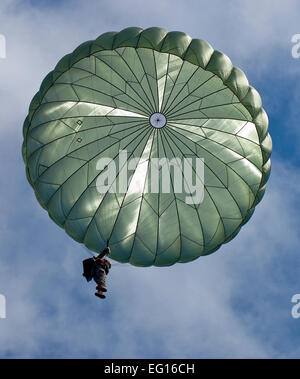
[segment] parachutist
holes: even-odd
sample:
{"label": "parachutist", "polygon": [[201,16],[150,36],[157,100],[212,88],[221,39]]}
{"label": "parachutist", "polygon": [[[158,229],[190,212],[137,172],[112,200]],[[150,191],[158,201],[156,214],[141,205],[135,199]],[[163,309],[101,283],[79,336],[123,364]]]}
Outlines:
{"label": "parachutist", "polygon": [[83,276],[85,276],[88,282],[92,279],[97,283],[95,296],[105,299],[106,297],[103,292],[107,292],[106,283],[106,277],[111,267],[111,263],[107,259],[103,258],[111,253],[109,246],[107,247],[96,257],[90,258],[83,261],[83,267],[84,271]]}
{"label": "parachutist", "polygon": [[95,282],[98,283],[96,287],[97,291],[94,295],[101,298],[103,298],[107,297],[103,294],[103,292],[107,292],[106,283],[106,275],[108,274],[110,267],[111,269],[111,264],[107,259],[103,258],[105,255],[109,255],[110,253],[110,249],[106,248],[96,258],[93,258],[95,262],[94,267],[94,273],[93,277]]}

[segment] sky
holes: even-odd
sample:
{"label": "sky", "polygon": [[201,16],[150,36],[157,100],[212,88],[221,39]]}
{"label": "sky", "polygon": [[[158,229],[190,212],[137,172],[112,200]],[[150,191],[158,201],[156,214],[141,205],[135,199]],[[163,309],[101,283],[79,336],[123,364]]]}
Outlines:
{"label": "sky", "polygon": [[[30,0],[0,0],[0,33],[6,39],[6,59],[0,59],[0,269],[0,294],[6,298],[6,318],[0,318],[0,358],[296,358],[300,356],[300,318],[292,318],[292,296],[300,293],[299,215],[300,207],[300,133],[298,123],[300,112],[300,60],[292,57],[292,36],[300,33],[299,15],[300,5],[298,0],[209,1],[145,0],[87,0],[44,1]],[[94,297],[94,285],[86,282],[82,275],[82,260],[88,257],[88,252],[51,221],[48,215],[39,205],[25,176],[25,169],[21,154],[22,127],[30,102],[46,74],[53,69],[59,59],[85,41],[93,39],[107,31],[119,31],[129,26],[149,27],[158,26],[170,31],[177,30],[207,41],[216,49],[227,54],[235,65],[245,72],[250,82],[260,93],[270,120],[270,133],[273,139],[272,172],[263,201],[257,207],[253,216],[236,238],[211,255],[187,264],[178,264],[168,268],[138,268],[128,265],[115,264],[108,277],[109,294],[103,303]]]}

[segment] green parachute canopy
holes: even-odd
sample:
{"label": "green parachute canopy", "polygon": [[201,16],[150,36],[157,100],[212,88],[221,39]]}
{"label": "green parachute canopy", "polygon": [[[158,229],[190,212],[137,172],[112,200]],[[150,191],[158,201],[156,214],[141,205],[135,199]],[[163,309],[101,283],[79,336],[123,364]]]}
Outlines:
{"label": "green parachute canopy", "polygon": [[[250,86],[244,73],[233,65],[227,56],[215,50],[206,42],[179,32],[169,32],[155,27],[144,30],[134,27],[118,32],[104,33],[95,40],[86,42],[60,60],[54,70],[47,75],[33,99],[24,126],[23,154],[28,178],[40,203],[48,212],[51,218],[73,238],[97,253],[109,244],[112,252],[111,258],[138,266],[167,266],[179,262],[187,262],[216,251],[222,244],[231,240],[249,219],[263,196],[270,171],[271,138],[268,132],[268,119],[257,91]],[[195,178],[202,180],[203,193],[200,202],[194,201],[192,184],[185,183],[185,193],[176,190],[175,182],[178,178],[178,171],[171,163],[173,158],[186,162]],[[149,191],[150,173],[150,162],[153,158],[160,159],[158,191]],[[129,173],[124,191],[115,185],[127,168]],[[201,159],[203,171],[195,169],[193,158]],[[162,178],[168,178],[170,191],[162,190]],[[106,173],[106,180],[101,181],[103,192],[99,191],[98,179]],[[130,161],[134,163],[129,170],[126,164]],[[193,200],[186,202],[187,193]],[[112,161],[116,170],[110,170]]]}

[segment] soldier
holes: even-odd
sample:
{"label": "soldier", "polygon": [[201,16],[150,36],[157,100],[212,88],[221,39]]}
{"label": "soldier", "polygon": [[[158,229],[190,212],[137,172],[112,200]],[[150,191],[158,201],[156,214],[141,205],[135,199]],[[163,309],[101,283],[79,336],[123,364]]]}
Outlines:
{"label": "soldier", "polygon": [[107,297],[103,294],[103,292],[107,292],[106,283],[106,277],[111,267],[111,263],[106,259],[103,257],[110,254],[110,250],[108,246],[95,258],[94,273],[93,277],[95,282],[98,283],[96,287],[97,291],[94,295],[101,298],[103,298]]}
{"label": "soldier", "polygon": [[103,299],[107,297],[102,292],[107,292],[106,283],[106,277],[111,267],[111,263],[107,259],[103,258],[111,253],[109,246],[107,247],[96,257],[91,258],[83,261],[84,270],[83,277],[84,275],[89,282],[93,278],[96,283],[97,283],[95,296]]}

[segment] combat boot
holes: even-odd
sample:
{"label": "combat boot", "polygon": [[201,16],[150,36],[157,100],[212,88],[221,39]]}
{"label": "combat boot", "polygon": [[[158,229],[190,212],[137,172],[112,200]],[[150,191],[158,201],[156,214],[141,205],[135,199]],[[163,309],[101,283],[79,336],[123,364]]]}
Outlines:
{"label": "combat boot", "polygon": [[99,283],[96,287],[97,290],[99,291],[99,290],[103,292],[107,292],[107,288],[104,286],[100,284]]}
{"label": "combat boot", "polygon": [[95,297],[96,296],[102,299],[105,299],[107,297],[102,293],[103,292],[99,290],[99,291],[95,293]]}

